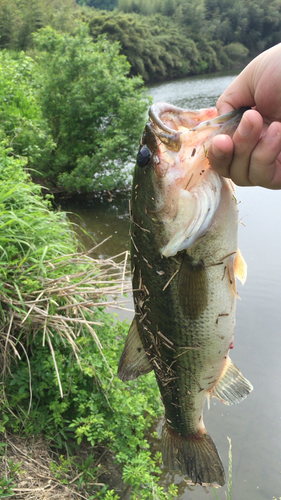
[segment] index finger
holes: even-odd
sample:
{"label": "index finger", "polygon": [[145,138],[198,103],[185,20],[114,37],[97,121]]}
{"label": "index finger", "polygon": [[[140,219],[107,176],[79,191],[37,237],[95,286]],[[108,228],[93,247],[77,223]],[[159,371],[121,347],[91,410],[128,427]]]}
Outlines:
{"label": "index finger", "polygon": [[220,97],[217,102],[217,107],[219,115],[221,115],[242,107],[252,107],[255,105],[254,92],[252,81],[252,73],[251,62],[238,76],[229,86],[223,93]]}

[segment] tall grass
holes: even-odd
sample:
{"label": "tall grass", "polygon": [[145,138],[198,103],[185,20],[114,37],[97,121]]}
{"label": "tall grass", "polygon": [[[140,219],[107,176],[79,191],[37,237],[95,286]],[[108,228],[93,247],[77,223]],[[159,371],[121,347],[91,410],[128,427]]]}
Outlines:
{"label": "tall grass", "polygon": [[11,155],[12,151],[0,145],[0,328],[0,356],[3,360],[0,376],[4,378],[9,366],[9,360],[13,357],[20,358],[24,352],[28,363],[27,348],[38,331],[43,332],[43,345],[48,345],[51,351],[56,369],[61,398],[63,394],[52,341],[54,331],[59,332],[61,338],[71,346],[79,364],[79,350],[76,339],[86,329],[89,335],[92,335],[100,351],[101,357],[106,361],[94,327],[97,323],[94,318],[93,308],[107,294],[114,294],[124,286],[127,254],[125,251],[123,264],[116,264],[113,260],[99,261],[92,259],[89,252],[77,252],[78,241],[65,213],[50,211],[50,200],[42,198],[39,186],[32,183],[24,169],[25,160],[16,159]]}
{"label": "tall grass", "polygon": [[[229,452],[228,456],[229,456],[228,475],[228,479],[227,490],[225,493],[226,500],[231,500],[232,498],[232,443],[230,438],[228,436],[229,446]],[[213,488],[214,496],[215,496],[215,500],[219,500],[217,493],[215,488]]]}
{"label": "tall grass", "polygon": [[[89,252],[76,252],[77,241],[65,214],[51,211],[49,202],[41,197],[40,188],[32,183],[24,170],[25,163],[13,157],[12,152],[0,144],[0,402],[1,407],[0,436],[10,433],[37,436],[43,434],[60,453],[60,462],[54,465],[56,482],[50,489],[57,487],[57,473],[65,484],[76,482],[75,492],[82,498],[118,499],[113,484],[107,489],[111,479],[103,479],[107,469],[107,459],[102,465],[103,455],[112,456],[123,473],[124,488],[131,490],[134,498],[170,500],[176,496],[176,487],[171,485],[167,493],[159,484],[159,456],[153,457],[146,438],[149,427],[162,410],[155,377],[151,374],[141,380],[133,381],[126,386],[117,376],[117,368],[129,325],[117,321],[105,311],[105,297],[127,292],[131,282],[124,280],[126,274],[127,252],[123,252],[123,260],[97,260],[93,259]],[[79,446],[83,447],[88,440],[93,458],[73,479],[70,456]],[[9,482],[13,475],[0,460],[0,474]],[[37,478],[33,482],[36,492],[36,498],[40,499]],[[28,473],[29,487],[26,498],[33,494]],[[52,473],[44,465],[48,482]],[[16,484],[12,484],[9,491],[13,494]],[[85,491],[85,497],[81,493],[81,483]],[[21,477],[16,492],[20,491]],[[111,305],[117,305],[114,299]],[[67,456],[61,455],[66,450]]]}

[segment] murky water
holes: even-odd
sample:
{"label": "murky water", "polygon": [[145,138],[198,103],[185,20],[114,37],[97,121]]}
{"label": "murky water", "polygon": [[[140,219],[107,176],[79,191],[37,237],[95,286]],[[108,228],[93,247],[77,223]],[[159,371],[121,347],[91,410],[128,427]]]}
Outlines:
{"label": "murky water", "polygon": [[[205,409],[204,416],[206,427],[217,446],[226,469],[228,465],[228,444],[227,435],[232,441],[233,463],[233,477],[232,498],[236,500],[266,500],[281,497],[281,320],[281,191],[276,192],[255,188],[237,188],[237,199],[241,202],[239,206],[241,220],[239,236],[240,248],[248,264],[248,278],[244,287],[238,285],[241,298],[237,305],[237,316],[234,348],[231,354],[232,359],[254,386],[254,390],[247,399],[240,404],[228,407],[213,398],[210,410]],[[112,234],[111,239],[97,249],[96,255],[105,256],[112,256],[128,248],[128,196],[122,194],[110,203],[107,198],[98,203],[90,204],[78,202],[67,207],[80,216],[73,219],[92,236],[97,243]],[[149,89],[155,102],[164,101],[193,109],[215,105],[216,99],[233,79],[232,75],[210,75],[206,77],[196,77],[155,86]],[[202,500],[206,495],[200,486],[193,488],[186,486],[181,475],[165,473],[163,477],[163,484],[174,481],[179,487],[179,500]],[[217,491],[219,500],[225,499],[225,487]],[[83,239],[88,248],[93,247],[93,241],[87,237]],[[207,498],[214,499],[214,495],[211,490]],[[132,316],[127,311],[125,315],[129,321]]]}

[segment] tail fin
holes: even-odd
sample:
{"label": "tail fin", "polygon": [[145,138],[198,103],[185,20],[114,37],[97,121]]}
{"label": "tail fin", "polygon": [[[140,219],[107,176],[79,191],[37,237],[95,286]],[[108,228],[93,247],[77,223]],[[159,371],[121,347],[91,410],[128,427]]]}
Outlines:
{"label": "tail fin", "polygon": [[193,483],[207,486],[215,483],[221,486],[225,485],[225,480],[224,469],[215,445],[209,435],[205,433],[196,436],[180,436],[169,427],[165,421],[162,436],[162,456],[164,465],[170,470],[179,470],[183,475],[187,475]]}

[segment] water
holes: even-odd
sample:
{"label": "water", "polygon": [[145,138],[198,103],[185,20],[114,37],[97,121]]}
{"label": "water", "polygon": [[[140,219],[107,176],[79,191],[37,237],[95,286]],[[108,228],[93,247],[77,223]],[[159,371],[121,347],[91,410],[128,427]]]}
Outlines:
{"label": "water", "polygon": [[[232,498],[239,500],[266,500],[281,497],[281,361],[281,330],[280,326],[281,310],[281,233],[280,229],[281,207],[281,191],[270,191],[259,188],[237,188],[236,197],[240,201],[239,210],[241,222],[239,230],[239,246],[248,265],[248,278],[244,287],[238,285],[238,290],[242,300],[238,301],[234,348],[231,354],[232,359],[254,386],[254,390],[247,399],[240,404],[228,407],[213,398],[210,411],[205,408],[204,419],[207,428],[218,448],[226,470],[228,466],[228,436],[232,439],[233,461],[233,479]],[[127,195],[122,194],[111,202],[106,198],[97,204],[77,203],[69,207],[82,218],[74,218],[97,242],[112,234],[111,240],[97,249],[96,256],[111,256],[128,248],[128,232],[129,228]],[[233,79],[233,75],[210,75],[206,77],[198,77],[152,86],[149,91],[155,101],[166,101],[176,105],[193,108],[213,106],[220,94]],[[179,485],[179,500],[201,500],[205,498],[205,493],[200,486],[193,488],[186,486],[182,477],[176,474],[164,473],[162,479],[164,485],[173,481]],[[225,499],[225,487],[216,491],[220,500]],[[89,249],[93,245],[93,241],[86,236],[85,243]],[[206,498],[215,499],[212,490]],[[132,315],[126,311],[125,316],[130,320]],[[153,446],[160,446],[153,441]]]}

